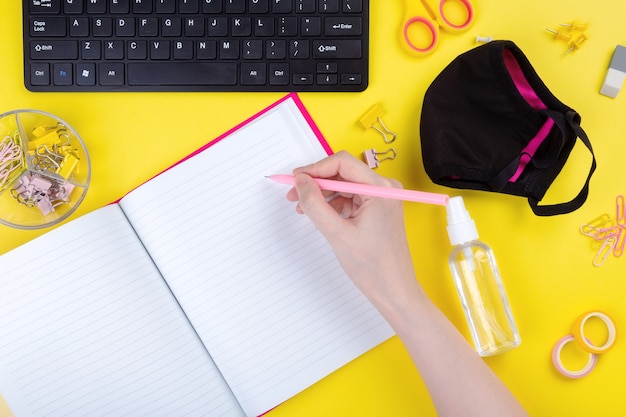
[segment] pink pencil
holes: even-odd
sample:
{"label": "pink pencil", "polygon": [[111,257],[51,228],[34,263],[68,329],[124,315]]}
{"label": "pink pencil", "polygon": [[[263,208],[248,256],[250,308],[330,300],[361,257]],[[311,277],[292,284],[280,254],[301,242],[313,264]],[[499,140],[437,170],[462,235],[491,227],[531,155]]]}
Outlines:
{"label": "pink pencil", "polygon": [[[447,206],[449,200],[449,196],[444,194],[433,193],[387,187],[324,179],[315,178],[314,180],[321,189],[331,191],[385,198],[423,203]],[[285,175],[280,174],[267,177],[276,182],[288,185],[294,185],[294,177],[291,175]]]}

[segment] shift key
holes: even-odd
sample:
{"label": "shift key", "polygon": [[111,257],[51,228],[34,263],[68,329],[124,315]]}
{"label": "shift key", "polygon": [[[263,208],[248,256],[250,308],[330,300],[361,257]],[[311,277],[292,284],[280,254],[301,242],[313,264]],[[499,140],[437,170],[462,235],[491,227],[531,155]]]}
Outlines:
{"label": "shift key", "polygon": [[330,39],[326,40],[313,40],[313,57],[319,59],[360,59],[362,56],[362,45],[361,40],[333,40]]}
{"label": "shift key", "polygon": [[78,59],[78,45],[77,41],[57,40],[43,40],[41,41],[30,41],[30,58],[34,60],[49,60],[54,59],[63,60]]}

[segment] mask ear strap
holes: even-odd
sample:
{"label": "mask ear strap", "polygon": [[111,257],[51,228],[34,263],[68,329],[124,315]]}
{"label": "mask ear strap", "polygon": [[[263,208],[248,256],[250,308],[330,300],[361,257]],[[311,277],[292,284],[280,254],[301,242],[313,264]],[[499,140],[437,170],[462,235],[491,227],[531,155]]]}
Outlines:
{"label": "mask ear strap", "polygon": [[551,205],[539,206],[537,199],[530,197],[528,199],[529,204],[533,211],[538,216],[549,216],[561,214],[566,214],[574,211],[582,206],[588,197],[589,186],[590,180],[596,168],[596,161],[592,146],[585,132],[581,127],[577,113],[568,110],[565,115],[566,122],[572,128],[574,132],[587,148],[590,152],[592,156],[592,162],[588,176],[584,185],[576,197],[569,202]]}

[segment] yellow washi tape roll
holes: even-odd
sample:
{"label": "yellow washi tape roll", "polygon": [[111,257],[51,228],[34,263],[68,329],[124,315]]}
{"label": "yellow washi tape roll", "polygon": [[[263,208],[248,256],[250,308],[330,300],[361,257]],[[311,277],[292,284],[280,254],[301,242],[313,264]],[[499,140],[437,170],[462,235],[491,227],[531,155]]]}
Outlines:
{"label": "yellow washi tape roll", "polygon": [[[589,353],[600,354],[604,353],[611,349],[616,340],[617,334],[617,330],[613,319],[606,313],[598,311],[589,312],[582,315],[576,320],[572,330],[572,334],[580,346]],[[607,328],[608,334],[606,342],[600,346],[596,346],[584,335],[584,328],[587,321],[592,317],[597,317],[603,321]]]}

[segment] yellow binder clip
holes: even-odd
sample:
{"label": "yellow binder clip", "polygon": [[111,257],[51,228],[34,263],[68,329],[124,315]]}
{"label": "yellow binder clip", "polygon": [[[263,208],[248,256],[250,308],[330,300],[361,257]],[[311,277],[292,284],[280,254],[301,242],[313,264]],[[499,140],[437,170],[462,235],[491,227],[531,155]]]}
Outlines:
{"label": "yellow binder clip", "polygon": [[379,132],[383,137],[385,143],[392,143],[396,138],[396,133],[388,129],[383,122],[382,119],[383,110],[379,105],[375,105],[367,111],[361,118],[359,122],[365,129],[372,128]]}

